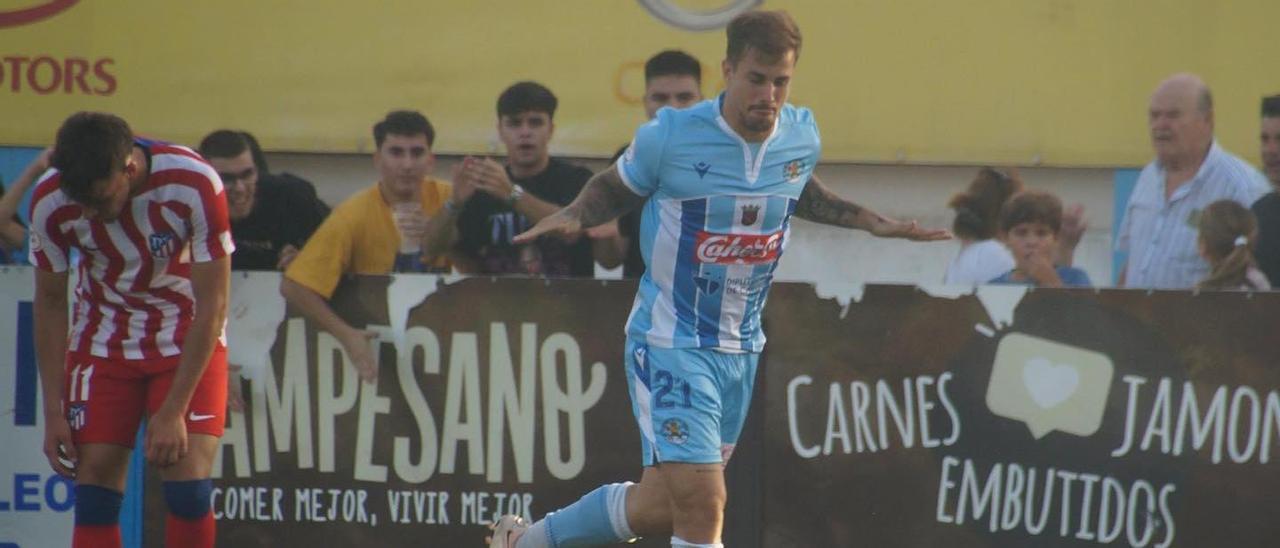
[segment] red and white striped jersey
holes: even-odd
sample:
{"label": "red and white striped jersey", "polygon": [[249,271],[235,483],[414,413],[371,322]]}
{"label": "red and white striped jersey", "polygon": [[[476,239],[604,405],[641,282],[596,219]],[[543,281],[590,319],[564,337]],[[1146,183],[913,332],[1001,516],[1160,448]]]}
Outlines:
{"label": "red and white striped jersey", "polygon": [[[37,184],[31,201],[30,262],[45,271],[66,272],[72,248],[80,253],[68,350],[105,358],[135,360],[171,357],[180,354],[186,332],[194,316],[195,303],[190,277],[190,263],[212,261],[230,255],[234,249],[223,185],[215,171],[190,148],[137,138],[136,142],[149,156],[150,173],[142,188],[130,197],[119,217],[111,222],[85,219],[82,209],[59,189],[59,172],[50,169]],[[225,344],[225,328],[218,338]]]}

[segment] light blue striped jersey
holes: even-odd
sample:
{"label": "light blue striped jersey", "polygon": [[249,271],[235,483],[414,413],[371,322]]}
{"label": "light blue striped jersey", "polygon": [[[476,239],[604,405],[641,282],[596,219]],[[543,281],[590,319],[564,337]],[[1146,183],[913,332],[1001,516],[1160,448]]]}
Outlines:
{"label": "light blue striped jersey", "polygon": [[747,143],[719,113],[723,96],[682,110],[663,108],[653,120],[639,128],[631,145],[616,165],[623,180],[636,194],[649,197],[642,210],[639,239],[646,267],[626,329],[628,337],[666,348],[717,348],[722,350],[760,352],[766,340],[759,321],[776,266],[789,237],[789,220],[820,156],[820,135],[810,110],[786,105],[781,109],[773,133],[761,143]]}

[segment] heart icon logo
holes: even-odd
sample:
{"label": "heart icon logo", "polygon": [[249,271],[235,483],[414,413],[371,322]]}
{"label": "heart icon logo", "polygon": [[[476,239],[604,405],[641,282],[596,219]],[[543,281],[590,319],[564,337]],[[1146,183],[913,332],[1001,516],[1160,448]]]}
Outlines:
{"label": "heart icon logo", "polygon": [[1055,407],[1070,398],[1076,391],[1080,383],[1079,373],[1074,366],[1055,364],[1044,357],[1036,357],[1027,360],[1023,368],[1022,375],[1023,382],[1032,400],[1043,409],[1049,409]]}

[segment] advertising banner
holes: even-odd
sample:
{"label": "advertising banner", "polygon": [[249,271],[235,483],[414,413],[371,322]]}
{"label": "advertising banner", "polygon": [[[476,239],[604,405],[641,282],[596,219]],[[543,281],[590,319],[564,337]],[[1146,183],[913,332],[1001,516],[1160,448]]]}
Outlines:
{"label": "advertising banner", "polygon": [[929,164],[1013,163],[1076,166],[1135,166],[1149,161],[1151,154],[1145,121],[1148,96],[1162,78],[1179,71],[1199,72],[1214,89],[1216,130],[1226,148],[1255,160],[1258,98],[1280,91],[1280,79],[1265,51],[1280,4],[1271,0],[1177,3],[1013,0],[857,2],[806,0],[567,0],[524,2],[432,2],[388,0],[371,4],[348,0],[176,2],[161,1],[0,0],[0,145],[46,146],[61,120],[79,109],[120,113],[142,133],[191,145],[217,127],[252,131],[268,150],[355,153],[373,149],[370,127],[391,109],[410,108],[424,112],[437,128],[436,152],[497,153],[495,101],[503,89],[519,80],[539,80],[560,97],[551,149],[555,154],[609,157],[643,122],[644,61],[669,47],[687,50],[703,62],[703,95],[711,97],[722,88],[723,26],[734,14],[752,7],[789,10],[805,37],[790,100],[813,109],[823,134],[824,160]]}
{"label": "advertising banner", "polygon": [[[621,363],[622,327],[635,289],[631,283],[549,283],[543,280],[469,279],[447,283],[434,276],[361,277],[342,286],[332,301],[335,311],[353,325],[371,331],[380,366],[377,383],[360,383],[338,339],[285,312],[277,273],[236,274],[228,337],[236,343],[228,361],[246,368],[245,411],[231,413],[215,470],[214,510],[219,526],[219,545],[231,547],[323,544],[338,546],[478,546],[492,521],[509,512],[532,519],[572,502],[599,485],[640,477],[640,448]],[[163,502],[153,480],[148,501],[148,546],[162,545]]]}
{"label": "advertising banner", "polygon": [[807,285],[775,286],[768,311],[770,342],[767,357],[763,506],[764,546],[992,547],[1017,546],[1272,546],[1280,534],[1273,510],[1280,501],[1280,345],[1280,293],[1263,294],[1068,290],[1036,291],[1007,287],[984,287],[972,295],[950,289],[929,293],[913,287],[867,286],[864,292],[846,292],[846,304],[818,298]]}

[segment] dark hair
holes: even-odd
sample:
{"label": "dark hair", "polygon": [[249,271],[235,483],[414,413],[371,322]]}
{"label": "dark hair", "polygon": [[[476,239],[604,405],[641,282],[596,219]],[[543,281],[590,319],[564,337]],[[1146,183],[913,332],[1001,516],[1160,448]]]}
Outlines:
{"label": "dark hair", "polygon": [[133,133],[126,121],[119,117],[108,113],[82,111],[72,115],[65,120],[57,132],[55,149],[49,163],[60,172],[59,184],[61,189],[72,199],[83,204],[90,204],[94,201],[89,192],[92,183],[110,176],[123,167],[133,148]]}
{"label": "dark hair", "polygon": [[233,158],[249,151],[255,167],[259,172],[264,174],[268,172],[265,155],[254,136],[250,133],[245,131],[225,129],[221,129],[213,132],[204,137],[199,145],[198,152],[205,158]]}
{"label": "dark hair", "polygon": [[383,120],[374,125],[373,132],[376,147],[380,148],[388,133],[403,136],[415,136],[421,134],[425,134],[427,141],[428,147],[434,146],[435,130],[426,117],[419,112],[407,110],[396,110],[388,113]]}
{"label": "dark hair", "polygon": [[1199,238],[1212,265],[1210,275],[1196,285],[1200,288],[1236,289],[1247,283],[1247,271],[1255,264],[1253,253],[1257,238],[1257,222],[1253,211],[1232,200],[1219,200],[1210,204],[1202,211],[1199,221]]}
{"label": "dark hair", "polygon": [[748,49],[754,49],[761,53],[770,57],[780,57],[793,50],[797,61],[799,57],[802,43],[802,37],[799,29],[795,22],[787,12],[780,10],[776,11],[746,11],[734,17],[727,26],[727,46],[726,57],[730,62],[736,64]]}
{"label": "dark hair", "polygon": [[1280,117],[1280,94],[1262,98],[1261,106],[1261,117]]}
{"label": "dark hair", "polygon": [[1052,193],[1038,190],[1024,190],[1015,194],[1005,202],[1001,211],[1000,230],[1007,233],[1018,225],[1028,223],[1042,223],[1050,227],[1055,235],[1060,231],[1063,213],[1063,206],[1061,200]]}
{"label": "dark hair", "polygon": [[541,84],[531,81],[523,81],[512,85],[504,90],[499,97],[497,103],[497,114],[499,118],[506,116],[513,116],[530,111],[546,113],[549,118],[554,118],[554,114],[558,105],[558,100],[551,90]]}
{"label": "dark hair", "polygon": [[701,63],[695,58],[682,50],[665,50],[647,59],[644,68],[644,74],[646,83],[657,77],[666,76],[691,76],[701,85]]}
{"label": "dark hair", "polygon": [[1008,198],[1022,189],[1023,184],[1016,171],[1011,169],[1007,172],[990,167],[983,167],[964,192],[953,195],[947,206],[954,210],[956,215],[952,225],[954,234],[962,238],[976,240],[983,240],[995,237],[1000,227],[1000,217],[1001,209]]}
{"label": "dark hair", "polygon": [[204,158],[233,158],[239,156],[250,149],[249,143],[245,137],[246,133],[227,129],[221,129],[213,132],[204,137],[199,145],[198,151]]}

